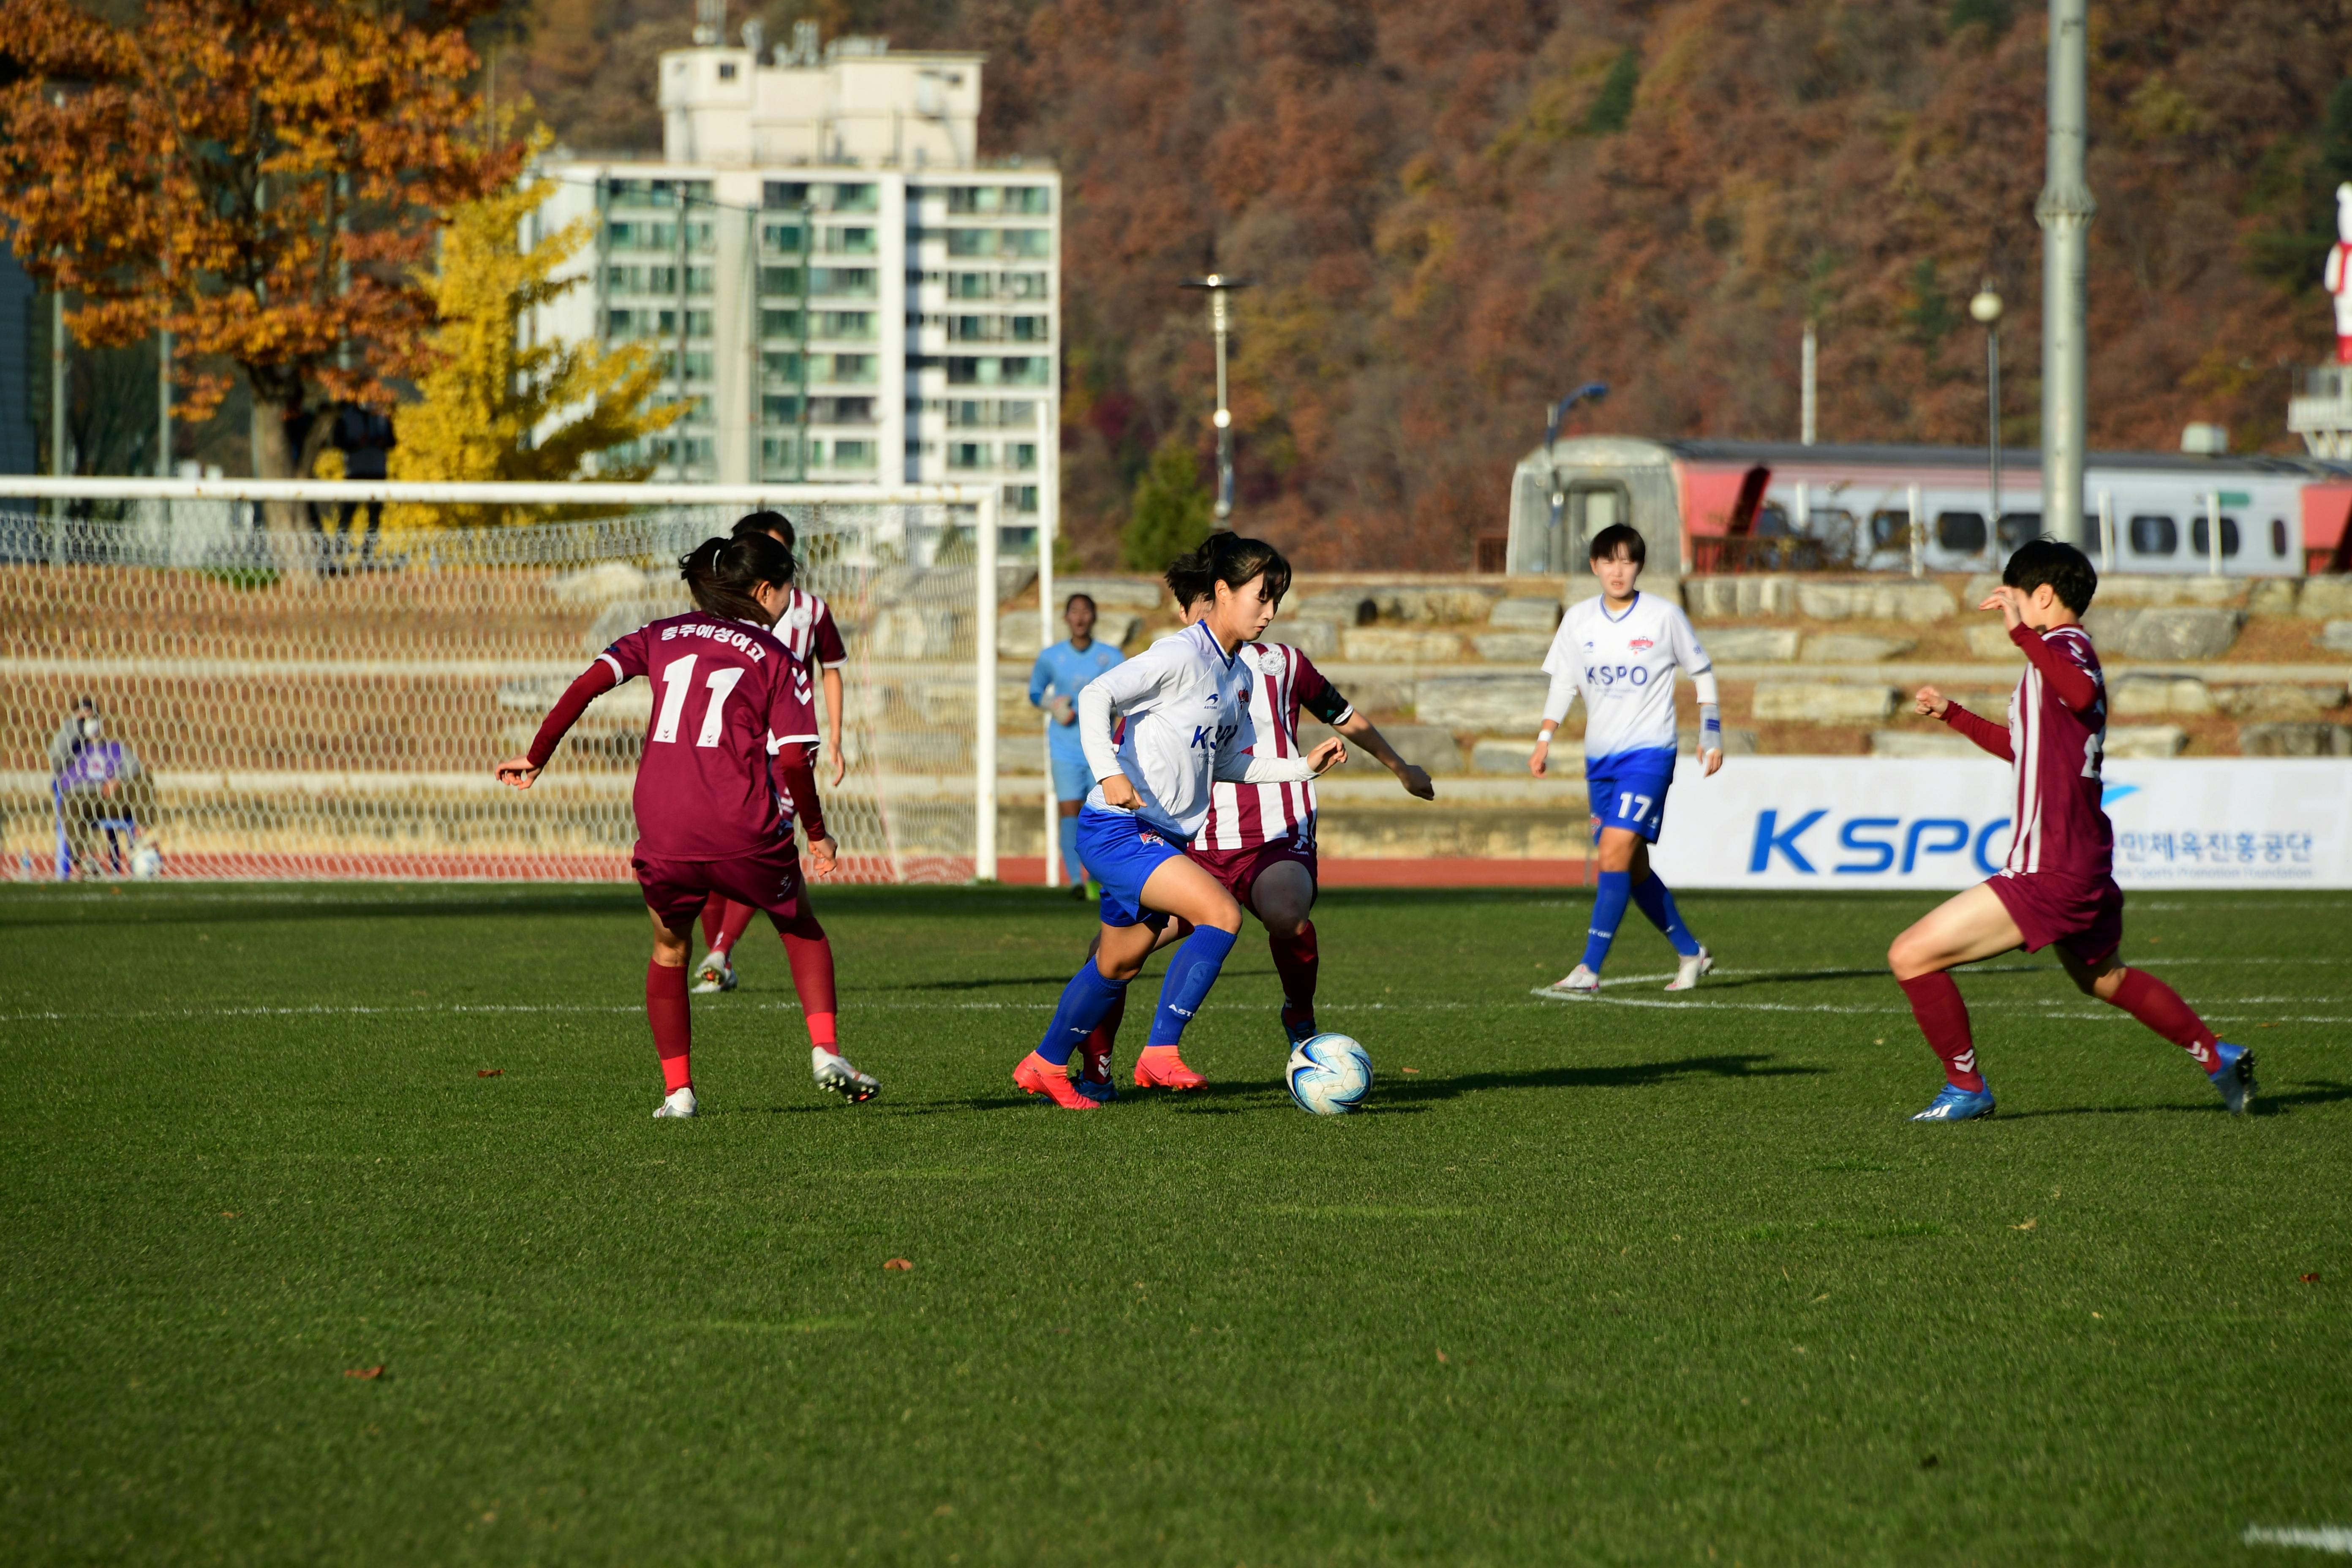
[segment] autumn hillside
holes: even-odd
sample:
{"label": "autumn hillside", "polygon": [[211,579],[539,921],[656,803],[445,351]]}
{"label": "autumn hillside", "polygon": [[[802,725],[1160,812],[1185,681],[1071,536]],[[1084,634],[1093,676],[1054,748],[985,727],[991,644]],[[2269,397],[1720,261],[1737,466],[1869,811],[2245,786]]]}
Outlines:
{"label": "autumn hillside", "polygon": [[[1655,435],[1793,436],[1797,335],[1809,311],[1822,325],[1822,433],[1830,439],[1979,439],[1982,343],[1964,302],[1988,275],[2009,299],[2007,437],[2036,440],[2043,11],[2002,0],[1690,0],[1659,5],[1478,0],[1349,5],[1324,0],[1201,0],[1147,5],[1079,0],[835,0],[816,10],[826,27],[990,51],[987,136],[993,152],[1051,156],[1067,174],[1066,524],[1087,555],[1109,559],[1139,472],[1171,431],[1207,452],[1208,353],[1197,300],[1171,285],[1209,260],[1261,281],[1243,300],[1236,396],[1245,520],[1313,564],[1455,567],[1500,520],[1508,466],[1539,437],[1544,401],[1587,378],[1615,388],[1592,427]],[[2280,447],[2290,366],[2322,355],[2330,326],[2315,281],[2338,178],[2352,178],[2352,8],[2343,0],[2124,0],[2092,5],[2092,437],[2098,445],[2170,447],[2188,419],[2225,421],[2242,447]],[[507,74],[579,150],[654,146],[653,52],[686,39],[686,0],[548,0]],[[773,38],[801,12],[780,5],[766,16]]]}

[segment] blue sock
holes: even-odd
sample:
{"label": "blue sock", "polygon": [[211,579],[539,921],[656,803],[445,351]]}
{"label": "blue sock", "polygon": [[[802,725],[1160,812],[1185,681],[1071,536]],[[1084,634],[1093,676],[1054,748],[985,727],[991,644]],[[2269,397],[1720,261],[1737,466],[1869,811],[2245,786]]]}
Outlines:
{"label": "blue sock", "polygon": [[1059,843],[1063,871],[1067,884],[1076,885],[1082,879],[1083,870],[1077,847],[1078,819],[1074,816],[1059,818]]}
{"label": "blue sock", "polygon": [[1051,1064],[1065,1065],[1076,1047],[1089,1036],[1127,987],[1128,982],[1108,980],[1102,975],[1093,959],[1089,958],[1066,985],[1036,1054]]}
{"label": "blue sock", "polygon": [[1153,1047],[1174,1046],[1216,980],[1223,962],[1237,940],[1236,934],[1210,926],[1198,926],[1179,948],[1167,971],[1148,1044]]}
{"label": "blue sock", "polygon": [[1701,950],[1700,944],[1683,923],[1670,889],[1653,870],[1643,882],[1633,889],[1632,897],[1642,911],[1667,938],[1682,957],[1695,957]]}
{"label": "blue sock", "polygon": [[1605,963],[1631,895],[1631,873],[1621,871],[1601,871],[1599,878],[1582,964],[1598,973]]}

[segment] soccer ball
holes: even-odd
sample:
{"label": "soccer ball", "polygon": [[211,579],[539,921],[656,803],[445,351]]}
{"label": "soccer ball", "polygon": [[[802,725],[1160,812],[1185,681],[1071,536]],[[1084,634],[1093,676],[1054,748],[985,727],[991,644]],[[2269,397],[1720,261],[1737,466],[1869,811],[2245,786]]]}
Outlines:
{"label": "soccer ball", "polygon": [[1295,1101],[1306,1111],[1318,1115],[1339,1115],[1356,1110],[1367,1097],[1373,1082],[1373,1068],[1368,1054],[1359,1042],[1343,1035],[1324,1032],[1294,1047],[1288,1060],[1285,1080]]}
{"label": "soccer ball", "polygon": [[163,862],[160,851],[153,845],[142,845],[135,849],[130,858],[129,866],[131,874],[134,879],[152,879],[160,876]]}

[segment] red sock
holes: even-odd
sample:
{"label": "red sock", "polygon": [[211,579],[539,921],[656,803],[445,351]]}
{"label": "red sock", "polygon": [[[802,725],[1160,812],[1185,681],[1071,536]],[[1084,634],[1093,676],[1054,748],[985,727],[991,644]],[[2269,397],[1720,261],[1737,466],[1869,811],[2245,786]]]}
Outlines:
{"label": "red sock", "polygon": [[791,922],[779,922],[779,930],[814,1046],[835,1050],[837,1013],[834,957],[827,936],[814,914],[803,906]]}
{"label": "red sock", "polygon": [[724,900],[724,915],[717,940],[719,945],[730,952],[745,931],[757,911],[752,905]]}
{"label": "red sock", "polygon": [[687,969],[650,962],[646,974],[646,1012],[657,1052],[661,1059],[667,1093],[691,1086],[689,1050],[691,1027]]}
{"label": "red sock", "polygon": [[1949,1084],[1973,1092],[1984,1092],[1986,1083],[1977,1068],[1968,1012],[1958,987],[1948,973],[1938,972],[1899,982],[1905,992],[1922,1032],[1945,1065]]}
{"label": "red sock", "polygon": [[1283,1020],[1286,1025],[1307,1023],[1313,1019],[1319,963],[1317,932],[1311,921],[1305,921],[1292,936],[1268,935],[1269,949],[1282,984],[1284,994]]}
{"label": "red sock", "polygon": [[707,951],[719,946],[719,932],[730,900],[722,895],[711,894],[707,899],[700,914],[700,922]]}
{"label": "red sock", "polygon": [[1118,1030],[1123,1020],[1126,992],[1123,987],[1098,1024],[1081,1047],[1082,1076],[1093,1081],[1108,1082]]}
{"label": "red sock", "polygon": [[2137,970],[2126,969],[2111,1004],[2126,1011],[2147,1027],[2183,1048],[2209,1076],[2219,1067],[2218,1037],[2171,987],[2153,976]]}

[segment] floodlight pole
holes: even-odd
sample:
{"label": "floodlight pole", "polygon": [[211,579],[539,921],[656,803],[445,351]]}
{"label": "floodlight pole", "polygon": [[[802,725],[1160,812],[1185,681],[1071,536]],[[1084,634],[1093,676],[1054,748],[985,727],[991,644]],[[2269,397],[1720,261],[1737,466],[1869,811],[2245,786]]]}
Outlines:
{"label": "floodlight pole", "polygon": [[1251,286],[1252,279],[1213,273],[1201,278],[1183,279],[1179,287],[1204,290],[1209,295],[1215,354],[1216,405],[1212,421],[1217,432],[1218,486],[1214,510],[1215,525],[1228,529],[1234,508],[1234,476],[1232,418],[1229,404],[1227,362],[1230,313],[1226,296],[1232,291]]}
{"label": "floodlight pole", "polygon": [[2001,468],[1999,324],[2004,307],[1992,279],[1986,279],[1969,303],[1970,315],[1986,329],[1989,454],[1989,512],[1987,550],[1997,564],[1999,558],[1998,532],[2001,508]]}
{"label": "floodlight pole", "polygon": [[2058,540],[2088,549],[2084,501],[2087,416],[2087,228],[2097,209],[2084,175],[2086,137],[2087,0],[2049,0],[2045,182],[2034,212],[2043,234],[2042,501],[2043,531]]}
{"label": "floodlight pole", "polygon": [[[1544,450],[1549,483],[1549,527],[1556,531],[1562,522],[1567,497],[1559,483],[1553,450],[1566,416],[1580,404],[1603,400],[1610,394],[1608,384],[1586,383],[1548,406]],[[1549,565],[1549,543],[1546,561]]]}

